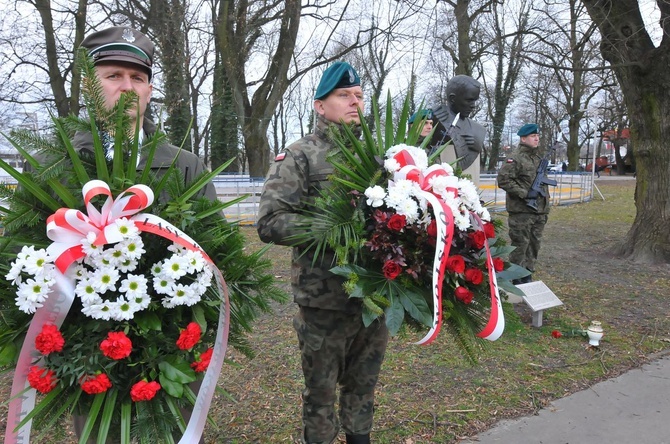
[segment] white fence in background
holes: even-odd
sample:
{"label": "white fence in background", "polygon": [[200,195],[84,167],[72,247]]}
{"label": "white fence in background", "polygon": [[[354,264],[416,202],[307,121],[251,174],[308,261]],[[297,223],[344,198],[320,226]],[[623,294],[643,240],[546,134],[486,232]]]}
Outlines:
{"label": "white fence in background", "polygon": [[[224,212],[229,221],[237,221],[243,224],[255,224],[258,214],[258,205],[264,181],[263,177],[251,177],[247,175],[219,175],[213,180],[219,199],[223,201],[229,201],[243,195],[247,195],[245,199],[225,209]],[[588,201],[592,199],[595,187],[593,173],[565,173],[549,173],[548,177],[557,181],[557,187],[550,187],[551,201],[552,205],[564,205]],[[482,174],[480,180],[481,198],[492,212],[505,210],[505,192],[497,187],[497,174]],[[11,184],[16,183],[12,177],[0,176],[0,183]]]}

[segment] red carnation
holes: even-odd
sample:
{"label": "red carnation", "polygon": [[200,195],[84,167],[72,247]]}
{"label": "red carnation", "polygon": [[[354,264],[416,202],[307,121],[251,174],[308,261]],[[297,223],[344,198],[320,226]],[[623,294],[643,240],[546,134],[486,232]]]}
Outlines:
{"label": "red carnation", "polygon": [[402,271],[401,266],[395,262],[389,259],[384,265],[382,269],[384,275],[386,279],[390,280],[394,280]]}
{"label": "red carnation", "polygon": [[406,225],[406,219],[405,215],[394,214],[389,220],[387,223],[387,227],[392,230],[395,231],[400,232]]}
{"label": "red carnation", "polygon": [[190,366],[197,372],[202,372],[206,371],[210,363],[213,352],[213,348],[209,348],[209,349],[202,353],[200,355],[199,359],[193,362]]}
{"label": "red carnation", "polygon": [[62,352],[65,341],[61,333],[55,325],[46,324],[42,326],[42,331],[35,337],[35,348],[44,355],[47,355],[53,352]]}
{"label": "red carnation", "polygon": [[446,269],[451,272],[459,274],[465,272],[465,261],[463,257],[459,255],[450,256],[447,260],[446,265]]}
{"label": "red carnation", "polygon": [[95,375],[87,375],[82,378],[80,383],[83,391],[88,394],[97,394],[106,392],[110,388],[113,386],[107,375],[103,373]]}
{"label": "red carnation", "polygon": [[560,338],[562,335],[562,333],[561,332],[557,330],[553,330],[551,333],[552,337],[556,338]]}
{"label": "red carnation", "polygon": [[455,297],[462,302],[466,304],[470,304],[472,302],[473,298],[473,293],[468,289],[462,286],[460,286],[455,289]]}
{"label": "red carnation", "polygon": [[55,371],[46,369],[36,366],[31,366],[27,375],[27,379],[31,387],[44,394],[48,393],[54,389],[57,384],[57,380],[55,376]]}
{"label": "red carnation", "polygon": [[176,342],[177,347],[182,350],[186,350],[190,349],[194,346],[199,342],[201,337],[202,331],[199,325],[194,322],[190,322],[184,330],[182,330],[178,339]]}
{"label": "red carnation", "polygon": [[484,226],[484,232],[487,238],[491,239],[496,237],[495,227],[494,224],[490,223],[485,223]]}
{"label": "red carnation", "polygon": [[469,268],[465,270],[464,276],[466,280],[474,285],[478,285],[482,283],[484,278],[483,272],[477,268]]}
{"label": "red carnation", "polygon": [[101,350],[105,356],[115,360],[123,359],[130,355],[132,348],[132,343],[124,332],[109,332],[107,338],[101,342],[100,347]]}
{"label": "red carnation", "polygon": [[433,238],[437,237],[437,225],[435,220],[433,219],[428,225],[426,229],[428,235]]}
{"label": "red carnation", "polygon": [[477,250],[481,250],[484,246],[486,241],[486,236],[484,232],[480,230],[476,230],[478,231],[471,232],[469,235],[469,239],[471,244],[473,248]]}
{"label": "red carnation", "polygon": [[160,384],[156,381],[148,382],[144,380],[138,382],[131,387],[130,393],[132,401],[136,402],[143,401],[148,401],[154,398],[156,394],[161,388]]}
{"label": "red carnation", "polygon": [[504,270],[504,262],[501,258],[497,257],[494,257],[492,260],[494,269],[496,272],[500,272]]}

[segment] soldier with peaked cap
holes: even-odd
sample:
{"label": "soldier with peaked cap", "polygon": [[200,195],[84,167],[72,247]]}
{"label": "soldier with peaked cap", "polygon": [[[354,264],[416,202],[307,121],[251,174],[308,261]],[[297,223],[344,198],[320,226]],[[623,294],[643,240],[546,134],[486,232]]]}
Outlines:
{"label": "soldier with peaked cap", "polygon": [[[129,27],[111,27],[88,35],[80,45],[87,49],[94,62],[97,75],[102,87],[102,93],[109,108],[113,107],[124,92],[133,91],[138,95],[137,106],[129,111],[142,122],[142,130],[139,136],[141,141],[154,136],[157,131],[157,126],[145,116],[151,97],[153,86],[151,82],[154,51],[154,45],[149,38],[142,33]],[[150,165],[146,165],[146,159],[140,157],[137,169],[141,171],[148,167],[158,176],[176,160],[176,166],[183,171],[185,182],[189,183],[205,170],[205,165],[199,157],[166,142],[159,146]],[[76,133],[73,143],[80,152],[93,151],[93,141],[91,133]],[[215,186],[211,183],[204,188],[204,195],[215,202],[217,197]]]}
{"label": "soldier with peaked cap", "polygon": [[[537,196],[537,210],[529,207],[526,199],[536,177],[538,168],[544,154],[539,148],[538,124],[524,124],[516,134],[521,137],[518,149],[514,154],[507,158],[498,175],[498,186],[506,191],[506,208],[509,216],[508,220],[509,236],[512,244],[515,248],[510,254],[510,261],[528,269],[531,273],[535,271],[535,266],[541,244],[542,234],[547,221],[550,208],[548,185],[543,185],[546,196]],[[533,275],[514,281],[515,284],[531,282]]]}
{"label": "soldier with peaked cap", "polygon": [[[377,320],[367,327],[363,324],[361,299],[349,298],[342,286],[344,279],[329,272],[333,265],[334,254],[328,254],[313,267],[314,252],[294,246],[292,260],[292,290],[299,309],[292,324],[296,330],[301,353],[305,387],[303,391],[303,442],[329,444],[336,440],[340,426],[345,430],[347,444],[369,444],[374,410],[374,392],[388,340],[388,332],[384,320]],[[357,72],[347,62],[336,62],[324,72],[315,94],[314,106],[317,116],[315,131],[290,145],[277,156],[268,173],[261,197],[257,227],[261,240],[293,247],[290,236],[294,234],[310,204],[329,183],[328,177],[333,173],[333,167],[327,160],[327,153],[335,146],[329,135],[346,124],[358,129],[360,124],[358,111],[364,109],[363,92]],[[339,414],[334,408],[339,400]]]}
{"label": "soldier with peaked cap", "polygon": [[[94,62],[96,74],[99,78],[106,106],[113,108],[123,92],[134,91],[138,97],[137,105],[130,111],[142,124],[140,142],[156,135],[158,127],[144,115],[150,102],[153,86],[151,82],[154,51],[154,44],[143,33],[128,27],[111,27],[88,35],[82,42],[81,46],[87,49]],[[191,182],[207,169],[199,156],[163,141],[157,148],[151,164],[147,166],[147,159],[141,156],[136,170],[141,171],[148,167],[159,176],[168,169],[173,162],[183,172],[185,183]],[[80,153],[92,152],[94,148],[92,134],[88,132],[79,132],[74,135],[73,143],[76,150]],[[85,416],[75,415],[74,420],[75,433],[80,436],[86,420]],[[214,185],[210,182],[202,191],[205,196],[214,201],[218,199]],[[187,423],[191,415],[189,410],[180,409]],[[197,394],[200,386],[199,381],[190,385]],[[96,442],[91,437],[88,442]],[[107,152],[108,158],[113,153]],[[202,437],[199,442],[204,443]]]}

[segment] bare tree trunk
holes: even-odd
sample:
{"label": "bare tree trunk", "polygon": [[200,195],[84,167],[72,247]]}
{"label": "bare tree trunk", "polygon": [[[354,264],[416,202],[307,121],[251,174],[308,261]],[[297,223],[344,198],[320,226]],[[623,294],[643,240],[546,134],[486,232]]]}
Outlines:
{"label": "bare tree trunk", "polygon": [[[584,4],[603,37],[601,49],[604,58],[611,63],[622,89],[631,124],[631,137],[635,151],[637,182],[635,195],[636,217],[622,244],[616,249],[619,254],[636,261],[646,263],[670,263],[670,150],[666,142],[670,139],[670,74],[667,68],[670,61],[670,41],[666,37],[656,49],[647,32],[636,0],[601,1],[597,0],[584,0]],[[667,28],[670,17],[670,5],[664,2],[658,2],[661,13],[661,22]]]}

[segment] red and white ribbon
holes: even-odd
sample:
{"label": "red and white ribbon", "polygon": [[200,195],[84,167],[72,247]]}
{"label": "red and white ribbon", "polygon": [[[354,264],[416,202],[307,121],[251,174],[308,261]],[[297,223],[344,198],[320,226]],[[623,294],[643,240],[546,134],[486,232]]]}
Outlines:
{"label": "red and white ribbon", "polygon": [[[422,195],[428,202],[432,206],[437,227],[437,241],[434,259],[432,283],[433,287],[433,320],[431,328],[428,332],[417,344],[422,345],[430,344],[437,336],[440,330],[442,321],[442,293],[444,277],[444,273],[454,234],[454,217],[450,208],[444,201],[439,194],[433,191],[431,181],[439,176],[454,177],[447,186],[446,190],[452,193],[454,197],[458,197],[458,190],[457,186],[458,178],[448,171],[441,165],[433,165],[424,170],[417,166],[410,152],[406,150],[401,150],[392,157],[400,164],[401,169],[394,174],[394,180],[406,179],[418,183],[422,191]],[[489,247],[487,239],[485,245],[487,256],[487,266],[491,296],[491,310],[487,324],[483,330],[477,336],[493,341],[500,337],[504,329],[504,317],[496,278]],[[483,231],[483,224],[477,213],[471,212],[480,227]]]}
{"label": "red and white ribbon", "polygon": [[[67,315],[74,299],[74,283],[62,275],[72,263],[85,256],[81,242],[92,232],[96,235],[95,246],[118,242],[123,238],[115,223],[116,219],[130,216],[139,230],[166,238],[192,251],[199,251],[208,263],[217,279],[217,284],[224,306],[220,313],[213,354],[198,393],[191,417],[179,444],[189,444],[198,441],[204,429],[208,412],[226,353],[229,330],[230,309],[228,292],[223,276],[212,260],[195,241],[179,229],[156,215],[138,212],[150,206],[154,198],[153,190],[143,185],[134,185],[114,199],[107,184],[98,179],[86,183],[82,190],[88,214],[72,209],[61,208],[47,220],[47,236],[54,241],[47,250],[56,258],[56,264],[60,273],[56,273],[57,283],[42,307],[36,311],[29,327],[15,368],[4,443],[8,444],[29,443],[31,425],[30,421],[17,430],[20,423],[35,406],[35,390],[31,389],[27,381],[27,374],[35,356],[39,356],[35,348],[35,339],[45,323],[60,327]],[[107,196],[100,212],[90,202],[95,196]]]}

